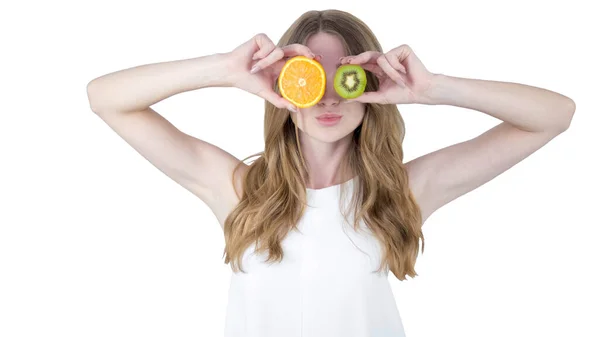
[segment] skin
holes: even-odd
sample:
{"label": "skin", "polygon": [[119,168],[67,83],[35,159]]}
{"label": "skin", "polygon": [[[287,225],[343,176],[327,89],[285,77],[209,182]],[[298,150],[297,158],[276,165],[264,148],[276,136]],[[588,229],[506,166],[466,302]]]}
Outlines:
{"label": "skin", "polygon": [[[258,34],[230,52],[177,61],[144,65],[110,73],[93,80],[88,84],[87,91],[91,109],[142,156],[176,182],[204,201],[214,213],[222,227],[226,217],[239,201],[236,191],[242,191],[242,178],[249,165],[242,163],[242,169],[236,173],[234,186],[231,181],[231,173],[240,160],[219,147],[184,133],[175,127],[150,106],[174,94],[212,86],[236,87],[267,100],[279,108],[295,109],[288,102],[273,91],[273,84],[287,57],[302,55],[311,57],[319,53],[330,83],[337,64],[359,64],[380,78],[379,91],[366,93],[355,99],[342,101],[329,86],[318,106],[292,113],[292,120],[299,126],[302,150],[311,169],[308,187],[317,189],[346,181],[351,177],[340,177],[335,173],[341,162],[341,156],[349,146],[350,133],[362,122],[364,103],[449,105],[478,111],[500,120],[499,124],[470,139],[422,155],[406,163],[410,187],[421,209],[423,220],[443,206],[490,181],[526,158],[568,129],[576,109],[575,103],[571,98],[549,90],[524,84],[489,80],[463,78],[429,72],[409,46],[401,45],[383,54],[372,51],[344,57],[339,42],[331,36],[320,34],[308,41],[308,46],[296,44],[279,48],[264,34]],[[317,124],[314,116],[327,111],[339,111],[343,116],[341,123],[333,127],[323,127]],[[139,77],[153,80],[139,81]]]}
{"label": "skin", "polygon": [[[323,98],[314,106],[291,113],[292,120],[300,129],[299,140],[303,155],[309,167],[309,180],[306,187],[313,189],[318,189],[337,184],[350,180],[352,176],[341,177],[337,172],[342,162],[342,157],[349,147],[352,137],[352,133],[362,122],[365,112],[365,104],[360,102],[347,102],[337,94],[333,87],[333,80],[341,58],[346,56],[342,42],[337,36],[323,32],[319,32],[308,39],[306,45],[317,56],[316,60],[320,62],[325,70],[327,78],[327,85]],[[317,121],[316,117],[327,112],[341,114],[342,118],[338,124],[331,126],[324,126]]]}

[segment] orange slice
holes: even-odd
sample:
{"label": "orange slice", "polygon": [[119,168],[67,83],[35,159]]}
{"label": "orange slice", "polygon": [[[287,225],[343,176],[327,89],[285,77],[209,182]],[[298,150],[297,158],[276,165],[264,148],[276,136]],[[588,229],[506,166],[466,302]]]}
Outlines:
{"label": "orange slice", "polygon": [[320,63],[310,58],[303,56],[297,56],[288,60],[283,67],[278,78],[278,84],[281,95],[296,106],[300,108],[306,108],[317,104],[324,94],[326,85],[326,74],[324,69]]}

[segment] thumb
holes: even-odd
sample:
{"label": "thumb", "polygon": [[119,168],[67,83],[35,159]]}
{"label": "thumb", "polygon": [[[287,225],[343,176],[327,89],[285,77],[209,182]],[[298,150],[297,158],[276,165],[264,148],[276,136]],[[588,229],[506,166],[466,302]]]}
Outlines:
{"label": "thumb", "polygon": [[278,108],[283,109],[287,109],[293,112],[298,112],[298,108],[290,102],[273,91],[271,90],[264,90],[257,93],[258,96],[266,100]]}

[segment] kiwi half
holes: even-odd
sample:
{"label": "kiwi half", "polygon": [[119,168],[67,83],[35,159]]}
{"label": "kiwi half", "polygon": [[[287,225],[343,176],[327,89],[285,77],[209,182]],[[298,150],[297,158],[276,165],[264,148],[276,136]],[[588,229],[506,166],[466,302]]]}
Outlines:
{"label": "kiwi half", "polygon": [[353,99],[363,94],[367,83],[367,77],[363,68],[359,65],[347,64],[339,67],[336,72],[334,79],[334,88],[340,96],[346,99]]}

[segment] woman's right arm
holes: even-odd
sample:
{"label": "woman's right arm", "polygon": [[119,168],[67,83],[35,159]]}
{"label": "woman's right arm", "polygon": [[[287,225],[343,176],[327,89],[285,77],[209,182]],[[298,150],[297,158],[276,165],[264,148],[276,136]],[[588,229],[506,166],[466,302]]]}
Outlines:
{"label": "woman's right arm", "polygon": [[[178,93],[213,86],[228,86],[228,54],[215,54],[196,58],[144,65],[122,70],[99,77],[91,81],[87,87],[88,98],[91,110],[141,155],[162,172],[205,202],[217,213],[217,198],[222,203],[235,197],[231,180],[231,173],[240,160],[220,148],[184,133],[149,106]],[[220,218],[225,214],[215,214]]]}
{"label": "woman's right arm", "polygon": [[[236,87],[263,98],[280,108],[290,108],[290,104],[273,90],[279,71],[285,62],[284,58],[299,55],[315,57],[306,46],[294,44],[279,48],[264,34],[258,34],[230,52],[182,60],[143,65],[110,73],[92,80],[87,87],[90,108],[124,140],[158,169],[205,202],[222,222],[243,191],[241,180],[248,166],[242,163],[242,169],[238,171],[233,184],[231,179],[234,168],[241,161],[219,147],[182,132],[149,106],[176,94],[206,87]],[[259,68],[259,72],[252,72],[252,68]]]}
{"label": "woman's right arm", "polygon": [[226,63],[227,54],[215,54],[194,58],[143,65],[114,72],[92,80],[87,86],[90,108],[95,112],[130,112],[142,110],[173,95],[206,87],[229,86],[224,80],[228,74]]}

